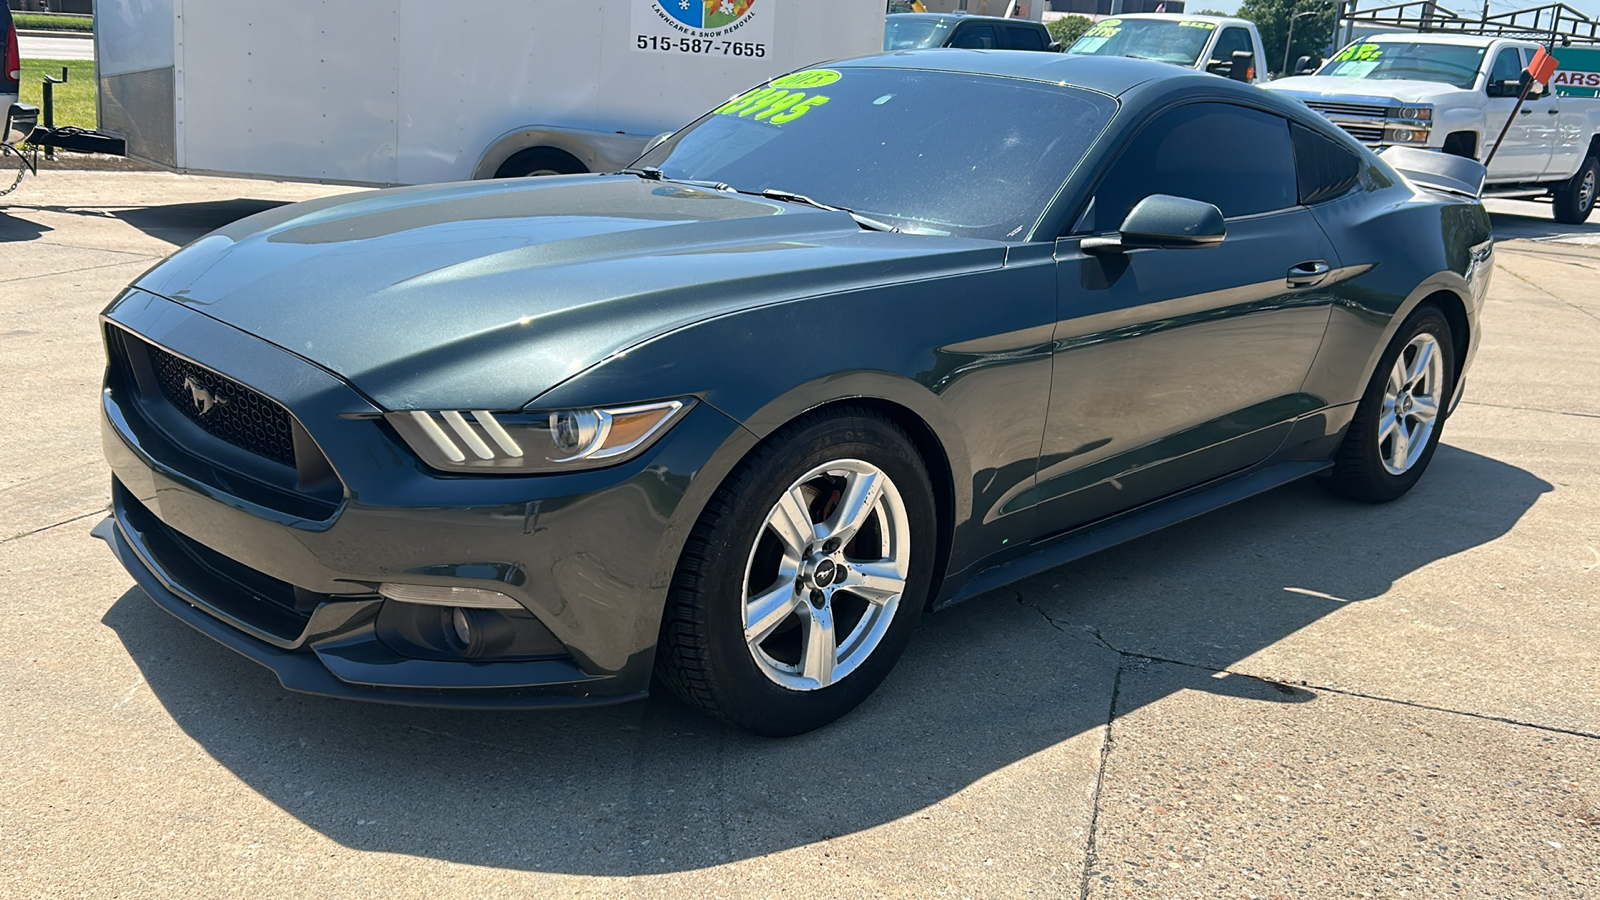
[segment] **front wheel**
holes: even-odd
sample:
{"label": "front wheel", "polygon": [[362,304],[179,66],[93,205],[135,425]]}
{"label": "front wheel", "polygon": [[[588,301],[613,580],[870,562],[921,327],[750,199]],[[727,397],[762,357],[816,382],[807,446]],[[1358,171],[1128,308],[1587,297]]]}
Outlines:
{"label": "front wheel", "polygon": [[1336,494],[1371,503],[1388,502],[1408,492],[1420,477],[1436,451],[1453,384],[1454,348],[1450,326],[1440,310],[1430,304],[1421,306],[1404,322],[1384,354],[1343,440],[1331,474],[1319,482]]}
{"label": "front wheel", "polygon": [[897,425],[867,409],[850,410],[806,417],[778,432],[744,461],[718,490],[692,532],[675,575],[664,617],[657,669],[660,679],[687,702],[757,734],[786,737],[820,727],[851,711],[881,683],[904,650],[926,603],[936,551],[934,500],[926,469],[913,444]]}
{"label": "front wheel", "polygon": [[1578,171],[1569,179],[1558,186],[1553,193],[1554,218],[1560,223],[1574,225],[1586,222],[1596,203],[1597,183],[1600,179],[1600,159],[1590,156],[1584,160]]}

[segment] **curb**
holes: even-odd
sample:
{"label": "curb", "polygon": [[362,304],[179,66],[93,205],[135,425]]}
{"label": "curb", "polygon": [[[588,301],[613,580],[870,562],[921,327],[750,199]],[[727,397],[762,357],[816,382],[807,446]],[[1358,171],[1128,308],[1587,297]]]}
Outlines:
{"label": "curb", "polygon": [[16,29],[18,37],[32,37],[65,38],[84,40],[93,40],[95,33],[72,30],[27,29]]}

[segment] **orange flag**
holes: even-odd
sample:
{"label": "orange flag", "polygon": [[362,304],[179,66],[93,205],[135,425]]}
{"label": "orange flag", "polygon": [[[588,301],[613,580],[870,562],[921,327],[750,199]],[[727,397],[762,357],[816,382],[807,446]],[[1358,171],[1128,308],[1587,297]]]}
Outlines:
{"label": "orange flag", "polygon": [[1527,70],[1533,79],[1543,84],[1548,84],[1558,67],[1559,63],[1557,59],[1547,52],[1545,48],[1540,46],[1529,65]]}

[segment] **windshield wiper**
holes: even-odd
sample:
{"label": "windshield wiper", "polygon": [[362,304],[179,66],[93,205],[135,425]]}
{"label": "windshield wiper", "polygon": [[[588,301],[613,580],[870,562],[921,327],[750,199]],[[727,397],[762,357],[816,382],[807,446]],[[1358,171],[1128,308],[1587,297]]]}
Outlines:
{"label": "windshield wiper", "polygon": [[661,169],[651,166],[639,168],[625,168],[620,170],[620,174],[627,174],[636,176],[644,180],[664,181],[698,187],[703,187],[722,192],[732,192],[733,188],[728,184],[720,181],[670,178],[664,175]]}
{"label": "windshield wiper", "polygon": [[783,202],[792,202],[804,204],[821,210],[846,212],[860,225],[871,230],[898,233],[900,228],[860,214],[848,208],[826,204],[801,194],[780,189],[768,188],[759,192],[759,196]]}

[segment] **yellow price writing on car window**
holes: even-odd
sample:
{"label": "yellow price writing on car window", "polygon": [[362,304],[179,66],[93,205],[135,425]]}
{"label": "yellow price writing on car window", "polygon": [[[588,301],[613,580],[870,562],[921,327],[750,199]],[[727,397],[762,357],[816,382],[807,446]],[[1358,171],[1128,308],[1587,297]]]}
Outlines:
{"label": "yellow price writing on car window", "polygon": [[1214,23],[1199,21],[1192,21],[1186,20],[1179,23],[1180,27],[1186,27],[1197,28],[1205,30],[1213,30],[1217,27]]}
{"label": "yellow price writing on car window", "polygon": [[1084,35],[1086,37],[1111,37],[1120,32],[1121,19],[1106,19],[1098,23],[1089,29]]}

